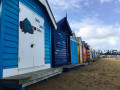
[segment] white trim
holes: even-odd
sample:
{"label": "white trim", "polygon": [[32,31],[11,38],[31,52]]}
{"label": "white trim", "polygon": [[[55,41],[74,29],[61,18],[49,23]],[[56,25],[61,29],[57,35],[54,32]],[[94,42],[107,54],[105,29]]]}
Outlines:
{"label": "white trim", "polygon": [[46,8],[50,17],[55,28],[56,29],[57,29],[56,20],[55,22],[54,16],[53,16],[50,8],[47,2],[47,0],[39,0]]}
{"label": "white trim", "polygon": [[77,37],[70,36],[70,40],[77,43],[78,42],[74,39]]}
{"label": "white trim", "polygon": [[18,68],[13,68],[11,69],[3,69],[3,78],[10,77],[11,76],[18,75]]}
{"label": "white trim", "polygon": [[44,6],[45,6],[45,0],[39,0]]}
{"label": "white trim", "polygon": [[82,40],[80,40],[80,44],[82,47]]}
{"label": "white trim", "polygon": [[45,64],[45,66],[40,67],[36,67],[32,68],[24,69],[19,70],[18,68],[8,69],[4,69],[3,72],[3,78],[4,78],[17,75],[28,73],[42,70],[47,69],[48,69],[52,66],[49,64]]}
{"label": "white trim", "polygon": [[72,39],[70,40],[77,43],[76,40]]}

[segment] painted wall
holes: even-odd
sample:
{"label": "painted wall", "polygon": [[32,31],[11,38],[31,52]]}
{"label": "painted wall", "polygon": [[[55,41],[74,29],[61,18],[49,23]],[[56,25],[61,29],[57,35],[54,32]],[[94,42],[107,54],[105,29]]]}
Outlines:
{"label": "painted wall", "polygon": [[90,49],[90,59],[94,59],[92,57],[92,49]]}
{"label": "painted wall", "polygon": [[85,62],[87,59],[87,50],[85,46],[83,46],[83,61]]}
{"label": "painted wall", "polygon": [[78,62],[81,63],[83,62],[83,48],[82,41],[81,37],[77,37],[77,45],[78,57]]}
{"label": "painted wall", "polygon": [[52,33],[52,48],[53,46],[52,50],[53,54],[52,52],[53,58],[53,67],[56,67],[66,65],[71,62],[71,58],[70,47],[70,32],[69,25],[67,21],[67,18],[66,17],[62,19],[57,23],[57,27],[58,27],[56,31],[55,29]]}
{"label": "painted wall", "polygon": [[78,57],[78,62],[81,63],[83,62],[83,52],[82,41],[81,43],[77,45]]}
{"label": "painted wall", "polygon": [[2,7],[2,0],[0,0],[0,70],[1,74],[0,72],[0,78],[2,78],[3,67],[2,64],[3,63],[2,59],[1,55],[2,57],[2,49],[1,36],[2,36],[1,31],[1,19]]}
{"label": "painted wall", "polygon": [[80,46],[81,45],[77,44],[77,48],[78,56],[78,61],[80,64]]}
{"label": "painted wall", "polygon": [[[1,12],[2,8],[2,5],[1,0],[0,1],[0,28],[1,26],[1,14],[2,10]],[[1,27],[0,29],[0,39],[1,37]]]}
{"label": "painted wall", "polygon": [[45,64],[51,63],[51,33],[51,24],[50,19],[47,12],[45,10],[43,6],[39,2],[35,2],[35,0],[2,0],[3,7],[2,8],[2,15],[1,32],[1,40],[0,42],[2,43],[3,47],[1,46],[0,50],[1,48],[3,49],[3,53],[0,53],[1,56],[2,54],[2,58],[0,58],[0,62],[2,63],[0,66],[1,67],[5,69],[16,68],[18,67],[18,55],[19,41],[18,39],[19,35],[18,30],[19,32],[19,1],[21,2],[36,13],[42,17],[45,21],[44,28],[45,26]]}
{"label": "painted wall", "polygon": [[87,49],[87,60],[90,60],[90,49]]}
{"label": "painted wall", "polygon": [[84,62],[83,61],[83,49],[82,46],[83,48],[82,43],[82,38],[80,41],[80,63]]}
{"label": "painted wall", "polygon": [[93,54],[93,59],[96,59],[95,54],[96,56],[95,52],[96,53],[94,49]]}
{"label": "painted wall", "polygon": [[74,33],[72,37],[71,35],[71,58],[72,64],[77,64],[78,62],[78,58],[77,45],[75,34]]}

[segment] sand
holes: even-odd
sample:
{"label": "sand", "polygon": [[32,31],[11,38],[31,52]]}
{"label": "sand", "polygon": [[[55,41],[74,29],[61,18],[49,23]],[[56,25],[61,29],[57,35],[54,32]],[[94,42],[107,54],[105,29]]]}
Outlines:
{"label": "sand", "polygon": [[120,60],[113,59],[109,59],[105,58],[107,59],[101,59],[97,61],[90,64],[90,65],[80,68],[77,69],[69,72],[67,73],[62,73],[62,75],[58,76],[57,76],[50,78],[48,82],[44,81],[37,83],[28,87],[26,87],[26,90],[120,90]]}

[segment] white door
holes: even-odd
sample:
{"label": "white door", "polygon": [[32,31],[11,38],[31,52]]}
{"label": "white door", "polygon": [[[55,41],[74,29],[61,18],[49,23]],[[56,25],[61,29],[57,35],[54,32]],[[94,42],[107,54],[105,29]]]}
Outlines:
{"label": "white door", "polygon": [[20,11],[19,12],[19,26],[20,24],[19,29],[19,69],[28,68],[32,68],[36,66],[41,66],[45,64],[44,58],[45,56],[45,52],[44,48],[45,50],[44,43],[44,19],[43,19],[36,14],[31,10],[22,4],[20,2],[19,7]]}
{"label": "white door", "polygon": [[[23,5],[21,4],[19,4],[19,26],[20,24],[19,29],[19,66],[20,70],[22,68],[26,68],[33,67],[33,47],[32,49],[31,44],[33,44],[33,34],[30,32],[33,32],[28,30],[32,30],[27,28],[31,28],[31,27],[33,24],[34,23],[30,21],[33,21],[33,13],[27,8]],[[29,25],[30,23],[31,25],[31,26]]]}
{"label": "white door", "polygon": [[44,40],[44,19],[39,16],[38,15],[34,13],[34,27],[36,30],[34,32],[34,45],[35,43],[34,50],[34,66],[40,66],[45,64],[45,59],[44,61],[45,57],[45,49],[44,45],[45,47],[44,43],[45,45]]}

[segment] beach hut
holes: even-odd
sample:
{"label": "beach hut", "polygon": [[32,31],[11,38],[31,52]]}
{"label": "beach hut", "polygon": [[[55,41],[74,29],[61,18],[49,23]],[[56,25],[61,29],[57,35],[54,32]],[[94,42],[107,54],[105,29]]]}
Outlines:
{"label": "beach hut", "polygon": [[77,37],[77,45],[78,57],[78,62],[81,63],[83,62],[83,51],[82,38],[81,37]]}
{"label": "beach hut", "polygon": [[96,51],[94,49],[92,55],[94,60],[95,58],[96,60]]}
{"label": "beach hut", "polygon": [[70,48],[71,50],[70,45],[70,36],[72,36],[72,32],[68,22],[67,17],[64,17],[64,18],[58,21],[57,24],[57,29],[53,30],[52,33],[52,63],[53,67],[56,67],[64,65],[71,64],[71,53]]}
{"label": "beach hut", "polygon": [[4,78],[17,75],[21,75],[26,73],[33,72],[46,69],[51,68],[52,61],[51,44],[51,30],[57,28],[57,25],[50,8],[48,3],[47,0],[1,0],[0,7],[1,7],[0,10],[0,78]]}
{"label": "beach hut", "polygon": [[92,48],[90,48],[90,59],[92,60],[93,59],[92,54]]}
{"label": "beach hut", "polygon": [[82,41],[83,49],[83,62],[86,62],[87,60],[87,43],[84,42],[86,41]]}
{"label": "beach hut", "polygon": [[89,63],[90,59],[90,45],[87,45],[87,60]]}
{"label": "beach hut", "polygon": [[96,60],[98,60],[100,56],[98,52],[96,52],[95,56]]}
{"label": "beach hut", "polygon": [[70,37],[71,41],[71,60],[72,64],[77,64],[78,62],[78,56],[77,47],[77,43],[76,36],[74,31],[72,31],[72,36]]}

